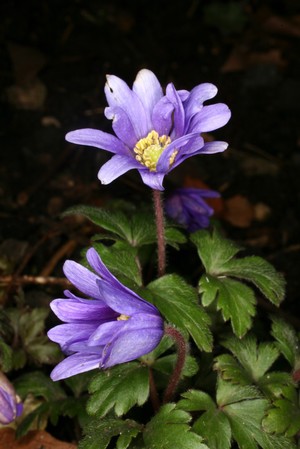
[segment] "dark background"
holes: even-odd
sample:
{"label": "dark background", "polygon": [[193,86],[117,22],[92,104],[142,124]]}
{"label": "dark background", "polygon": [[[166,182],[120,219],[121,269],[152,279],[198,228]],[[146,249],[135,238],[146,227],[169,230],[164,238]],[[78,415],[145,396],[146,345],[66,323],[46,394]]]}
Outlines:
{"label": "dark background", "polygon": [[[223,199],[217,206],[217,214],[227,235],[247,248],[250,253],[264,256],[285,274],[288,282],[287,299],[283,307],[293,318],[293,323],[298,326],[300,244],[299,240],[300,190],[299,118],[300,112],[300,5],[298,0],[274,1],[244,1],[158,0],[154,1],[39,0],[16,1],[2,0],[0,8],[0,83],[1,87],[0,110],[1,163],[0,206],[0,261],[3,274],[61,276],[61,264],[66,257],[77,257],[81,248],[86,245],[95,229],[84,220],[77,218],[60,220],[60,215],[67,207],[80,203],[108,206],[116,198],[138,201],[149,198],[149,189],[143,186],[137,173],[131,172],[109,186],[101,186],[96,176],[101,164],[109,158],[107,153],[91,148],[80,148],[65,142],[64,133],[77,128],[94,127],[110,132],[110,122],[102,115],[106,103],[103,91],[106,73],[116,74],[131,85],[138,71],[145,67],[154,71],[163,85],[171,81],[179,88],[189,89],[202,82],[213,82],[220,88],[216,101],[228,103],[233,117],[227,126],[205,137],[209,139],[227,140],[231,146],[224,154],[191,158],[171,173],[166,182],[166,187],[185,184],[201,186],[203,182],[210,187],[220,191]],[[29,285],[30,291],[42,288]]]}

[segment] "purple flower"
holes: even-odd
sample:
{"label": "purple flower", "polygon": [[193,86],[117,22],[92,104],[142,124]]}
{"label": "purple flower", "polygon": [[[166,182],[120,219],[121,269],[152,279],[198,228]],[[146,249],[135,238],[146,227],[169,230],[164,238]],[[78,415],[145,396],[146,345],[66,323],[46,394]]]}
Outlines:
{"label": "purple flower", "polygon": [[211,190],[192,188],[181,188],[176,190],[166,199],[165,206],[166,214],[175,221],[185,227],[191,232],[193,232],[199,229],[205,228],[209,226],[210,218],[214,211],[205,201],[203,198],[216,198],[221,197],[219,193]]}
{"label": "purple flower", "polygon": [[204,143],[201,133],[218,129],[227,123],[231,114],[229,109],[225,104],[219,103],[203,107],[203,102],[212,98],[217,94],[217,88],[213,84],[203,83],[193,88],[190,92],[186,90],[176,90],[172,83],[167,85],[165,96],[159,82],[153,72],[144,68],[138,74],[131,90],[124,81],[113,75],[108,75],[105,90],[108,106],[105,110],[105,116],[112,121],[112,126],[116,136],[94,129],[82,129],[70,132],[66,136],[66,140],[73,143],[97,147],[113,153],[113,157],[103,165],[98,174],[100,181],[104,184],[108,184],[131,169],[138,169],[144,183],[154,189],[163,190],[163,177],[188,158],[197,154],[210,154],[224,151],[228,146],[227,142],[217,141]]}
{"label": "purple flower", "polygon": [[117,280],[106,267],[95,250],[92,248],[87,251],[87,260],[95,273],[75,262],[70,260],[66,261],[64,265],[64,272],[66,276],[76,288],[92,299],[86,299],[76,296],[69,291],[65,291],[66,298],[52,300],[51,307],[54,312],[65,324],[58,325],[49,331],[48,335],[51,340],[59,344],[68,357],[58,364],[52,372],[51,377],[54,381],[97,368],[107,368],[115,365],[133,360],[153,350],[159,343],[163,335],[163,320],[155,306],[147,302]]}
{"label": "purple flower", "polygon": [[9,424],[22,414],[23,409],[23,405],[21,404],[20,399],[17,395],[12,385],[4,374],[0,372],[0,423],[4,425]]}

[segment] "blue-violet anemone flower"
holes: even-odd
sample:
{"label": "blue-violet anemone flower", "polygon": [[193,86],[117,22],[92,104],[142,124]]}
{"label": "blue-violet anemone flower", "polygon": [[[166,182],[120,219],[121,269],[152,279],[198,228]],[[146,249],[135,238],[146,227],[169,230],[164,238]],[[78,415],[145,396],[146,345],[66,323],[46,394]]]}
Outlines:
{"label": "blue-violet anemone flower", "polygon": [[203,198],[216,198],[221,197],[219,193],[208,189],[188,188],[180,188],[173,191],[171,195],[165,200],[165,210],[167,215],[175,221],[185,227],[191,232],[208,227],[210,222],[210,218],[213,214],[214,210],[206,202]]}
{"label": "blue-violet anemone flower", "polygon": [[22,414],[23,409],[23,405],[20,399],[17,395],[15,391],[13,386],[2,372],[0,372],[0,424],[6,425],[13,421]]}
{"label": "blue-violet anemone flower", "polygon": [[212,98],[217,94],[217,88],[213,84],[205,83],[196,86],[191,91],[183,90],[176,90],[172,82],[167,85],[165,94],[156,76],[150,70],[144,69],[137,74],[132,89],[121,79],[113,75],[108,75],[105,90],[108,106],[105,110],[105,117],[112,120],[112,127],[116,136],[99,130],[91,129],[81,129],[69,132],[66,136],[66,140],[72,143],[96,147],[114,153],[113,157],[101,167],[98,177],[103,184],[108,184],[131,169],[138,169],[144,183],[154,189],[163,190],[163,177],[188,158],[198,154],[210,154],[224,151],[228,146],[227,142],[217,141],[205,143],[201,133],[215,130],[225,125],[228,121],[231,114],[227,105],[220,103],[204,106],[203,102]]}
{"label": "blue-violet anemone flower", "polygon": [[55,381],[97,368],[104,369],[115,365],[133,360],[152,351],[158,344],[163,336],[164,328],[163,320],[155,306],[142,299],[138,295],[122,284],[113,276],[104,264],[96,251],[91,247],[87,252],[87,260],[94,272],[71,260],[67,260],[64,265],[64,272],[66,276],[74,286],[90,299],[81,298],[66,290],[64,299],[56,299],[51,302],[52,309],[59,319],[66,322],[51,329],[48,333],[49,339],[60,344],[62,351],[69,356],[58,364],[51,373],[51,378]]}

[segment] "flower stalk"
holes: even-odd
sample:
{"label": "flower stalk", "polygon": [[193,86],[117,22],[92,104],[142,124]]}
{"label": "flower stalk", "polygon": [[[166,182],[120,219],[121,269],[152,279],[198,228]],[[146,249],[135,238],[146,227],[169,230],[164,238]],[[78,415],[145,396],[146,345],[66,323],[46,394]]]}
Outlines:
{"label": "flower stalk", "polygon": [[165,275],[166,265],[166,255],[165,232],[165,227],[164,218],[163,203],[161,191],[157,190],[153,190],[153,194],[155,215],[156,224],[157,242],[158,269],[158,277]]}
{"label": "flower stalk", "polygon": [[184,366],[186,358],[187,352],[187,345],[184,338],[180,332],[175,328],[170,326],[166,326],[165,330],[165,334],[171,337],[176,344],[177,348],[177,361],[173,372],[163,396],[163,404],[170,402],[175,393],[177,387],[179,383]]}

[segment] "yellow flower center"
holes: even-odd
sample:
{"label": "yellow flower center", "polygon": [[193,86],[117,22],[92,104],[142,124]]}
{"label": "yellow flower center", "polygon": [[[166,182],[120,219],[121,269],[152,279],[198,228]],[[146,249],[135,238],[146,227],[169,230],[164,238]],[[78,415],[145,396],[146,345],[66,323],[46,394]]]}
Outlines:
{"label": "yellow flower center", "polygon": [[121,314],[121,315],[117,317],[118,322],[119,321],[123,320],[125,321],[129,319],[131,317],[124,314]]}
{"label": "yellow flower center", "polygon": [[[146,137],[139,140],[134,148],[135,156],[137,161],[149,168],[150,171],[156,171],[157,161],[158,163],[159,158],[163,152],[171,142],[170,137],[165,135],[160,136],[157,132],[153,130]],[[170,165],[172,165],[178,152],[175,149],[170,158]]]}

